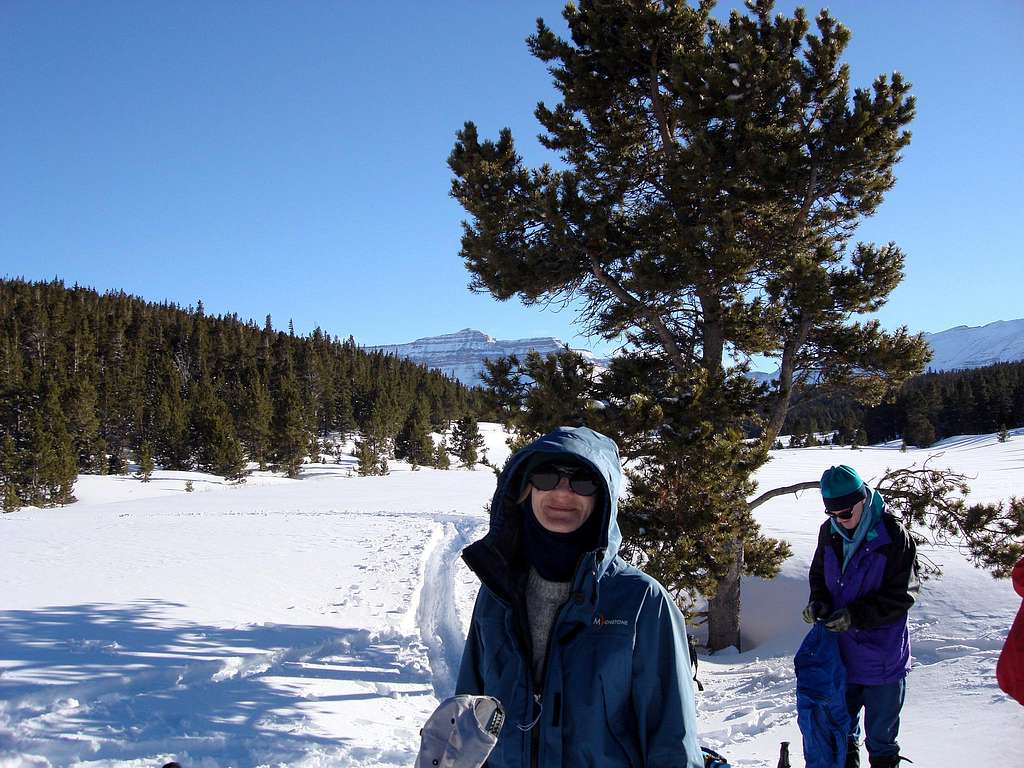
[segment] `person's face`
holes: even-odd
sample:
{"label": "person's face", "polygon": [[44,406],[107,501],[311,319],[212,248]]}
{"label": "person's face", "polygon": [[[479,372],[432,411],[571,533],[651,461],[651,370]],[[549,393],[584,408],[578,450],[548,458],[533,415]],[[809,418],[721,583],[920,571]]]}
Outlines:
{"label": "person's face", "polygon": [[531,503],[534,514],[540,524],[547,530],[558,533],[570,533],[581,527],[594,511],[596,495],[584,496],[571,490],[568,477],[560,477],[557,487],[548,491],[542,491],[531,485]]}
{"label": "person's face", "polygon": [[846,520],[837,517],[838,522],[844,529],[852,531],[857,527],[863,514],[863,510],[866,502],[862,499],[851,508],[852,516]]}

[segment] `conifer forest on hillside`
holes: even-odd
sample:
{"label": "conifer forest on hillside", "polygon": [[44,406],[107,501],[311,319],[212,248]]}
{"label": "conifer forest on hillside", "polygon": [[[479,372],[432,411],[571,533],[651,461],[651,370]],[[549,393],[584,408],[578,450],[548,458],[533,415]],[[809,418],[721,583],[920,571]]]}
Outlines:
{"label": "conifer forest on hillside", "polygon": [[0,496],[4,509],[70,503],[76,473],[124,472],[133,460],[143,474],[155,464],[167,469],[200,469],[234,479],[243,479],[248,461],[295,475],[304,457],[320,455],[323,437],[360,433],[361,471],[378,472],[381,457],[396,451],[427,466],[438,461],[428,435],[479,409],[480,394],[439,373],[389,355],[363,352],[351,337],[341,341],[318,328],[306,337],[273,329],[269,315],[263,327],[235,316],[207,316],[200,302],[196,308],[148,302],[121,292],[105,294],[60,282],[4,280],[0,282]]}

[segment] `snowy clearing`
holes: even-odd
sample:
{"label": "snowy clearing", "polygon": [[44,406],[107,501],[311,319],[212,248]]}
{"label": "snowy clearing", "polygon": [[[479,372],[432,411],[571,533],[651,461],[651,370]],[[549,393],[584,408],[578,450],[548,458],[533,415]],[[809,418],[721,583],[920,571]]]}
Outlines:
{"label": "snowy clearing", "polygon": [[[151,484],[124,477],[82,477],[76,489],[80,502],[64,509],[26,509],[0,519],[0,767],[76,766],[94,768],[156,767],[173,758],[187,768],[275,766],[410,766],[418,747],[418,730],[440,697],[451,691],[477,582],[459,560],[460,549],[485,531],[484,508],[496,479],[490,469],[414,472],[397,461],[388,477],[350,477],[348,463],[305,466],[302,480],[261,475],[238,487],[201,473],[157,472]],[[1024,710],[997,690],[994,663],[1019,601],[1009,584],[975,570],[954,550],[929,553],[946,568],[943,579],[929,582],[910,616],[915,659],[901,733],[902,750],[920,766],[968,764],[1024,765]],[[822,516],[816,491],[767,502],[756,514],[767,530],[792,542],[794,553],[777,580],[744,582],[744,649],[701,658],[700,677],[707,690],[697,696],[703,742],[724,752],[736,766],[775,766],[780,740],[792,741],[796,766],[802,764],[795,718],[793,654],[806,629],[798,616],[806,598],[806,571]],[[971,499],[988,502],[1024,492],[1024,430],[1002,445],[991,436],[950,439],[937,462],[973,475]],[[759,474],[761,489],[817,477],[829,464],[850,463],[867,479],[935,453],[882,446],[857,450],[814,448],[778,451]],[[500,430],[484,427],[490,459],[499,466],[506,456]],[[190,478],[197,493],[183,492]]]}

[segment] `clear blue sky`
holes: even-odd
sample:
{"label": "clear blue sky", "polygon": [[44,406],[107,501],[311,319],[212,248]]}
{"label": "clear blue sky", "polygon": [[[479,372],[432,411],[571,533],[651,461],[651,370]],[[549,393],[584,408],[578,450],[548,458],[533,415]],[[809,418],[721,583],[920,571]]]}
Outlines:
{"label": "clear blue sky", "polygon": [[[533,107],[539,99],[554,100],[547,73],[523,44],[539,15],[560,28],[562,3],[519,0],[423,2],[75,2],[4,0],[0,5],[0,275],[49,278],[189,305],[202,298],[208,313],[235,313],[308,332],[314,326],[373,345],[476,327],[502,339],[553,334],[580,346],[570,309],[557,313],[471,294],[458,251],[462,210],[449,196],[448,154],[461,123],[472,118],[487,137],[508,124],[531,165],[550,159],[537,144]],[[1017,1],[840,0],[827,6],[854,31],[847,57],[857,86],[897,68],[913,83],[919,111],[897,185],[878,214],[860,229],[864,240],[895,240],[908,254],[907,277],[880,315],[883,324],[927,331],[1024,317],[1021,181],[1024,176],[1024,3]],[[739,2],[719,3],[722,15]]]}

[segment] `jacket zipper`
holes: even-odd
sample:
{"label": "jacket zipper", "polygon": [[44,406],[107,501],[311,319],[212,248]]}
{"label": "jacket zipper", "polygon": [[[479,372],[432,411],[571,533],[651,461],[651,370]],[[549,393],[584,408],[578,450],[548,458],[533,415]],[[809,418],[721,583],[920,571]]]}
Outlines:
{"label": "jacket zipper", "polygon": [[[569,596],[564,603],[560,606],[546,643],[544,662],[541,675],[541,688],[533,695],[537,706],[541,706],[544,687],[547,681],[548,669],[550,661],[552,643],[557,633],[557,629],[562,619],[562,615],[568,605],[575,600],[576,590],[571,590]],[[540,731],[542,723],[539,719],[531,734],[531,768],[539,768],[539,753]],[[555,711],[553,715],[553,725],[557,726],[560,721],[560,694],[556,694],[554,703]],[[577,563],[576,572],[589,553],[584,553]],[[576,578],[574,577],[573,586],[575,586]],[[542,715],[542,709],[538,716]]]}
{"label": "jacket zipper", "polygon": [[563,611],[572,599],[572,595],[561,605],[548,637],[546,644],[544,663],[542,669],[540,687],[534,695],[536,706],[542,708],[536,716],[538,719],[535,726],[531,732],[531,768],[539,768],[539,754],[540,732],[542,727],[541,716],[543,711],[542,707],[543,691],[546,684],[552,643]]}
{"label": "jacket zipper", "polygon": [[[571,596],[560,606],[546,642],[545,656],[540,679],[541,681],[539,689],[533,696],[537,706],[541,708],[540,712],[536,715],[539,719],[531,732],[531,768],[539,768],[539,754],[540,732],[542,725],[540,718],[542,714],[543,691],[546,684],[552,643],[557,627],[560,622],[562,612],[571,600]],[[532,679],[532,669],[530,675]]]}

